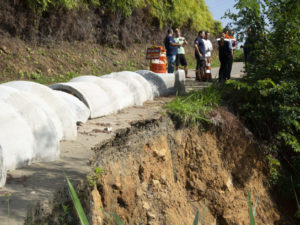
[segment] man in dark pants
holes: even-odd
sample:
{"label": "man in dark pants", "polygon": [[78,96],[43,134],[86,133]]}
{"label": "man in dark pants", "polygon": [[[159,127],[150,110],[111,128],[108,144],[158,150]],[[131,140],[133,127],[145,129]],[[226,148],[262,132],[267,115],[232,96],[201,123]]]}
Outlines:
{"label": "man in dark pants", "polygon": [[223,33],[221,38],[218,40],[219,54],[219,59],[221,64],[219,72],[219,82],[223,82],[224,81],[230,77],[230,65],[232,64],[233,56],[233,52],[232,47],[231,40],[225,39],[225,34]]}
{"label": "man in dark pants", "polygon": [[199,31],[197,38],[196,38],[194,43],[195,49],[195,57],[197,61],[196,72],[196,80],[201,81],[204,79],[205,59],[205,45],[203,39],[205,35],[205,32],[201,30],[202,31]]}
{"label": "man in dark pants", "polygon": [[229,39],[232,50],[232,57],[230,57],[228,65],[228,71],[226,77],[226,79],[230,79],[231,78],[231,74],[233,62],[233,54],[235,50],[237,47],[237,42],[235,38],[234,37],[234,31],[230,30],[232,31],[227,32],[229,33],[229,38],[227,39]]}

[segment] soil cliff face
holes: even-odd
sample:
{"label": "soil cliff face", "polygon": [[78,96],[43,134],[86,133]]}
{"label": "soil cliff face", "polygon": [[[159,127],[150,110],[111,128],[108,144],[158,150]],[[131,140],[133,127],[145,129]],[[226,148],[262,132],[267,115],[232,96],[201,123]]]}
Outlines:
{"label": "soil cliff face", "polygon": [[94,165],[100,167],[106,171],[98,178],[97,187],[92,190],[91,194],[90,215],[94,224],[104,224],[107,219],[99,208],[103,208],[107,212],[113,212],[120,216],[126,224],[176,224],[192,224],[197,210],[200,210],[200,219],[207,224],[249,224],[248,204],[247,199],[249,189],[254,203],[255,196],[259,199],[256,211],[256,224],[274,224],[280,220],[280,215],[269,193],[265,175],[265,168],[258,145],[254,140],[252,135],[232,114],[220,109],[214,113],[212,120],[214,124],[205,132],[195,128],[191,129],[185,128],[179,130],[167,116],[163,116],[160,120],[146,121],[133,124],[131,129],[121,132],[113,141],[95,149],[98,153]]}

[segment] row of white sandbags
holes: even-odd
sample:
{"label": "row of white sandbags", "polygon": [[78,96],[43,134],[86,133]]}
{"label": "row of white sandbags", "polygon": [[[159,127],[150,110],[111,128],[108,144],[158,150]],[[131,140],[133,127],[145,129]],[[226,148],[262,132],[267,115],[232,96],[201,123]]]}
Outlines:
{"label": "row of white sandbags", "polygon": [[[6,83],[0,85],[0,146],[1,150],[0,155],[0,187],[4,186],[6,179],[6,171],[15,169],[33,163],[31,162],[54,161],[59,157],[60,149],[60,140],[72,140],[76,139],[77,133],[76,121],[86,122],[90,114],[89,109],[80,101],[74,96],[61,92],[54,91],[46,86],[31,82],[25,81],[14,81]],[[86,115],[80,117],[81,113]]]}
{"label": "row of white sandbags", "polygon": [[141,105],[146,101],[158,96],[173,94],[184,85],[184,72],[178,72],[175,74],[155,74],[149,71],[138,71],[138,73],[130,72],[124,72],[114,73],[100,77],[92,76],[83,76],[75,78],[66,83],[55,84],[51,86],[52,89],[36,83],[24,81],[16,81],[5,83],[0,85],[0,107],[4,110],[0,110],[0,187],[5,184],[7,170],[12,170],[37,161],[51,161],[56,160],[59,156],[59,141],[64,139],[69,140],[75,139],[77,134],[76,123],[78,121],[85,122],[88,117],[94,118],[117,112],[126,107],[137,105]]}
{"label": "row of white sandbags", "polygon": [[65,91],[74,95],[87,105],[91,113],[90,118],[95,118],[118,112],[120,110],[127,107],[136,105],[138,106],[142,105],[145,101],[150,100],[158,96],[164,96],[177,93],[175,91],[182,89],[184,85],[185,76],[183,71],[176,72],[175,74],[158,74],[148,71],[140,71],[134,72],[124,71],[105,75],[100,77],[89,75],[77,77],[65,83],[60,83],[49,86],[55,90]]}

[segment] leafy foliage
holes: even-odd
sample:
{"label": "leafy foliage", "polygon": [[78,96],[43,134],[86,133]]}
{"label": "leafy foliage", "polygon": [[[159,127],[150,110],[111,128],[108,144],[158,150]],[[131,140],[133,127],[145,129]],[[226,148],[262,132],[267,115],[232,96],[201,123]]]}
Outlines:
{"label": "leafy foliage", "polygon": [[123,13],[127,17],[131,15],[134,9],[138,8],[142,8],[150,12],[149,24],[155,20],[160,29],[166,26],[179,27],[186,27],[192,29],[193,31],[197,31],[201,29],[209,30],[213,33],[219,33],[222,29],[222,24],[218,21],[214,21],[212,15],[208,9],[204,0],[127,0],[53,0],[26,0],[27,5],[36,12],[39,13],[62,7],[68,10],[77,9],[97,8],[106,13]]}
{"label": "leafy foliage", "polygon": [[228,11],[226,15],[235,21],[230,25],[238,32],[240,39],[245,37],[246,31],[250,28],[252,32],[248,32],[247,40],[251,43],[249,57],[246,63],[246,69],[247,75],[242,81],[229,81],[224,89],[224,97],[231,106],[240,116],[251,130],[259,137],[269,143],[270,149],[274,149],[270,153],[279,160],[281,167],[279,173],[272,170],[273,179],[281,193],[286,194],[292,197],[292,186],[290,180],[291,175],[295,183],[296,192],[300,190],[300,162],[299,158],[300,150],[300,66],[300,54],[299,50],[300,46],[300,31],[299,27],[300,17],[300,2],[292,0],[239,0],[235,6],[238,10],[238,14],[233,14]]}

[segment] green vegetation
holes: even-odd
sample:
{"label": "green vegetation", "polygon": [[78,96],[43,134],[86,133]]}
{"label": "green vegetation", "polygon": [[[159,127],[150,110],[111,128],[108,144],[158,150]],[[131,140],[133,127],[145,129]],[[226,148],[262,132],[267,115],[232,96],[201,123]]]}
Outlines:
{"label": "green vegetation", "polygon": [[152,16],[158,19],[160,27],[169,26],[171,25],[175,27],[188,27],[195,31],[202,29],[209,30],[213,32],[211,33],[216,33],[222,30],[221,22],[217,21],[214,21],[212,16],[208,9],[204,0],[173,0],[165,1],[155,0],[146,1],[150,7],[150,12]]}
{"label": "green vegetation", "polygon": [[103,174],[104,170],[99,167],[95,167],[93,172],[91,174],[87,175],[87,180],[90,187],[95,187],[97,184],[97,182],[100,176]]}
{"label": "green vegetation", "polygon": [[257,198],[254,206],[254,209],[251,201],[251,195],[249,190],[248,192],[248,199],[249,213],[250,225],[255,225],[255,213],[258,199],[257,201]]}
{"label": "green vegetation", "polygon": [[86,215],[82,207],[81,203],[75,190],[72,184],[67,176],[65,175],[67,182],[69,190],[70,195],[73,202],[78,216],[82,225],[89,225]]}
{"label": "green vegetation", "polygon": [[222,28],[220,21],[214,21],[212,16],[208,9],[204,0],[163,0],[165,1],[157,0],[113,0],[109,1],[91,0],[90,1],[82,0],[73,1],[67,0],[26,0],[27,5],[37,13],[41,13],[45,11],[54,10],[61,7],[68,10],[77,9],[100,8],[103,13],[117,13],[122,12],[127,17],[131,15],[134,9],[144,9],[148,11],[150,15],[149,22],[154,21],[161,28],[166,26],[181,27],[187,27],[194,31],[202,29],[210,30],[213,33],[221,32]]}
{"label": "green vegetation", "polygon": [[[250,49],[249,60],[246,65],[247,77],[240,81],[231,81],[226,84],[224,88],[223,97],[231,107],[241,118],[254,134],[266,143],[268,147],[269,160],[272,167],[271,174],[274,177],[270,178],[282,195],[290,198],[294,197],[290,176],[295,181],[295,193],[299,195],[300,189],[300,75],[300,54],[299,50],[300,46],[300,31],[299,27],[300,15],[300,2],[292,0],[268,0],[263,1],[251,0],[239,0],[235,6],[239,13],[235,14],[227,13],[227,16],[236,21],[232,24],[237,31],[242,39],[250,27],[251,31],[248,36],[248,41],[253,43],[248,46]],[[267,17],[270,27],[265,23]]]}
{"label": "green vegetation", "polygon": [[244,61],[244,57],[243,50],[242,49],[238,49],[234,51],[234,62],[243,62]]}
{"label": "green vegetation", "polygon": [[219,92],[213,85],[201,91],[197,91],[191,92],[185,96],[178,96],[165,107],[177,118],[181,120],[186,124],[190,124],[192,125],[204,123],[209,123],[208,114],[211,110],[219,104],[221,97]]}

